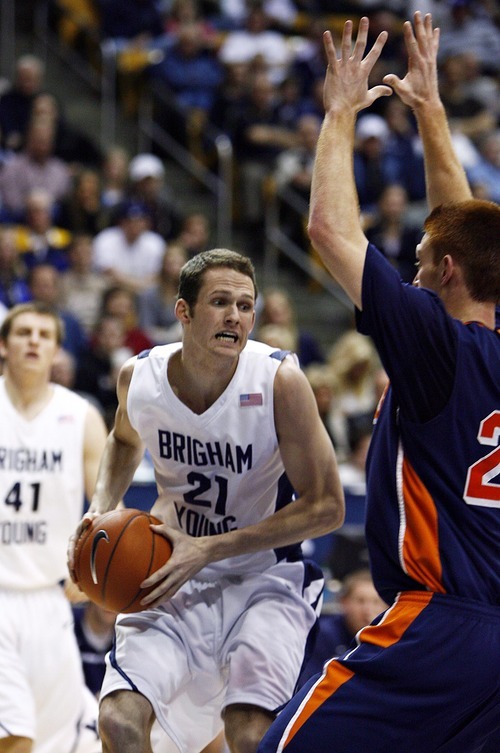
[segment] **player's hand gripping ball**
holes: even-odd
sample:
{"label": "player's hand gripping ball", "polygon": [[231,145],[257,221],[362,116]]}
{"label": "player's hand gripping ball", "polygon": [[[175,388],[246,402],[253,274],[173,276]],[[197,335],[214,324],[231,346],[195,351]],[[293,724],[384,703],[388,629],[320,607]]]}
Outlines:
{"label": "player's hand gripping ball", "polygon": [[90,600],[107,609],[118,612],[138,612],[145,608],[139,602],[153,589],[143,589],[139,586],[147,577],[167,562],[171,555],[172,547],[167,539],[151,530],[150,524],[161,524],[160,520],[141,510],[128,508],[111,511],[93,520],[91,525],[84,529],[76,544],[74,555],[74,570],[77,584]]}

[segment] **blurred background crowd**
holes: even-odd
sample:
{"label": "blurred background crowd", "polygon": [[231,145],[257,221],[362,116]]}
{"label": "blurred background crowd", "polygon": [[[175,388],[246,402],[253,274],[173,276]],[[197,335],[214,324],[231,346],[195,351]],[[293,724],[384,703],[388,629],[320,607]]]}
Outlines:
{"label": "blurred background crowd", "polygon": [[[441,30],[439,69],[441,94],[450,120],[455,146],[476,197],[500,201],[500,14],[495,0],[262,0],[56,0],[40,3],[22,0],[22,31],[32,42],[0,74],[0,318],[11,306],[34,298],[58,308],[67,332],[52,378],[92,399],[110,426],[116,407],[116,376],[124,359],[154,345],[180,338],[174,308],[179,272],[187,258],[222,242],[217,226],[218,206],[200,196],[196,176],[203,170],[218,175],[220,156],[215,147],[223,136],[231,147],[230,218],[233,247],[251,256],[259,272],[265,270],[270,236],[285,239],[273,249],[280,276],[262,286],[253,336],[278,347],[295,350],[315,392],[320,413],[337,451],[347,498],[347,525],[324,541],[306,542],[306,549],[322,563],[335,591],[349,574],[368,565],[363,533],[365,461],[371,434],[372,417],[387,380],[370,341],[354,331],[351,311],[325,330],[305,325],[300,312],[314,309],[322,291],[318,262],[306,234],[307,208],[315,150],[323,115],[322,92],[325,66],[321,32],[330,27],[337,39],[346,18],[370,17],[370,37],[389,29],[389,39],[373,72],[373,85],[389,72],[405,73],[403,23],[415,10],[430,11]],[[354,161],[356,182],[365,232],[410,283],[414,274],[414,254],[426,212],[422,149],[412,112],[396,98],[381,98],[358,120]],[[113,60],[111,90],[113,113],[130,126],[133,139],[111,139],[107,120],[96,127],[93,110],[86,121],[68,117],[72,102],[83,96],[78,87],[70,91],[49,75],[51,48],[37,49],[36,10],[43,4],[47,29],[71,60],[109,86],[109,60]],[[184,155],[197,167],[187,183],[178,180],[177,156]],[[146,143],[134,135],[146,104],[152,134]]]}

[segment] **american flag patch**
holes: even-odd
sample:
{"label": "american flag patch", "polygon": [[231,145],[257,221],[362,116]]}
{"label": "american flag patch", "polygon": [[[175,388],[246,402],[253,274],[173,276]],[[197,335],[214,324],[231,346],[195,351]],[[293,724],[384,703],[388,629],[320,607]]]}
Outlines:
{"label": "american flag patch", "polygon": [[262,393],[249,393],[245,394],[241,394],[239,399],[240,401],[240,407],[255,406],[261,406],[263,403],[263,398]]}

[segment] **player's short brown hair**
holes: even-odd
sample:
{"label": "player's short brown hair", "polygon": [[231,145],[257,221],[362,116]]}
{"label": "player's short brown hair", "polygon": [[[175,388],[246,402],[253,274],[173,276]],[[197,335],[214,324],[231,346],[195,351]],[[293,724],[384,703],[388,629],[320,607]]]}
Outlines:
{"label": "player's short brown hair", "polygon": [[11,331],[15,319],[22,314],[27,313],[35,313],[52,317],[56,324],[56,341],[60,346],[64,338],[64,326],[63,322],[57,313],[55,309],[40,302],[26,302],[12,307],[7,313],[0,327],[0,340],[6,342]]}
{"label": "player's short brown hair", "polygon": [[253,284],[255,299],[257,298],[257,288],[255,271],[252,261],[247,257],[237,252],[222,248],[217,248],[196,254],[181,268],[178,291],[178,297],[186,301],[191,310],[194,307],[198,299],[199,292],[202,286],[205,274],[209,270],[217,268],[229,268],[249,277]]}
{"label": "player's short brown hair", "polygon": [[496,203],[484,200],[472,199],[464,202],[442,205],[435,208],[426,219],[424,227],[430,241],[435,263],[439,263],[445,255],[450,255],[462,267],[466,284],[472,298],[477,301],[498,303],[500,296],[500,208]]}

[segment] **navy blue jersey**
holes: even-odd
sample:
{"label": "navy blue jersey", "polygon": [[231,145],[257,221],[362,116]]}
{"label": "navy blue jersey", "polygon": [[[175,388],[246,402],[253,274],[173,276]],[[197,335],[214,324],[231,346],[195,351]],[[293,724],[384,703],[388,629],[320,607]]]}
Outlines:
{"label": "navy blue jersey", "polygon": [[367,512],[366,533],[375,585],[382,598],[390,604],[399,591],[422,590],[454,595],[490,604],[500,604],[500,569],[498,565],[500,519],[500,334],[474,322],[465,324],[449,316],[437,294],[402,282],[374,246],[369,245],[364,270],[362,295],[363,311],[357,313],[358,330],[372,337],[391,383],[377,412],[367,466]]}

